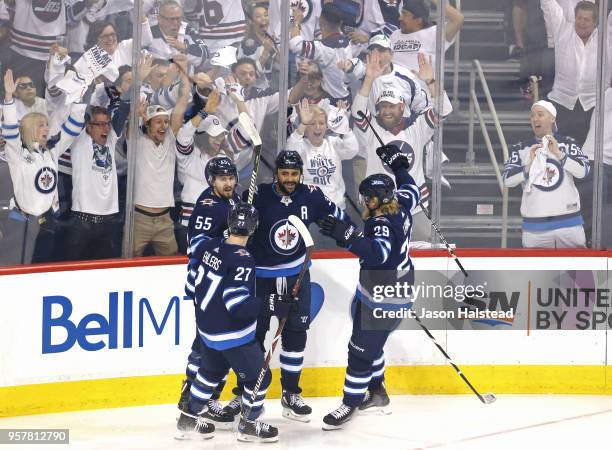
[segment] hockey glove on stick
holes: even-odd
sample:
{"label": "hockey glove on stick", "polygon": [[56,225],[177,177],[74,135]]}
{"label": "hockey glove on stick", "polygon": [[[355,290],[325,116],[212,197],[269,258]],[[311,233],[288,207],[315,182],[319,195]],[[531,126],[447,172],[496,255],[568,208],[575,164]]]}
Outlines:
{"label": "hockey glove on stick", "polygon": [[324,218],[319,220],[317,223],[319,225],[321,233],[334,239],[340,247],[347,247],[355,236],[357,236],[357,231],[355,227],[338,219],[334,215],[329,215]]}
{"label": "hockey glove on stick", "polygon": [[297,299],[288,294],[280,294],[272,293],[267,296],[264,306],[264,310],[266,314],[271,316],[274,315],[281,319],[289,316],[291,312],[297,309]]}
{"label": "hockey glove on stick", "polygon": [[394,172],[401,168],[410,169],[410,164],[406,155],[401,152],[397,146],[393,145],[384,145],[377,148],[376,152],[380,159]]}

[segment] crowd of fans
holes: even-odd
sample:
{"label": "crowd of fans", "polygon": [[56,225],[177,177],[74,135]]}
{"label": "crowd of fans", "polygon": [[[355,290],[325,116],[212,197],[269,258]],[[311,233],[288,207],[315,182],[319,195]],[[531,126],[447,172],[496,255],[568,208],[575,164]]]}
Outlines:
{"label": "crowd of fans", "polygon": [[[367,161],[376,147],[364,118],[371,119],[379,133],[410,156],[412,173],[427,200],[432,154],[431,138],[437,121],[453,112],[447,97],[433,76],[437,28],[429,16],[439,0],[290,0],[290,67],[279,67],[281,0],[0,0],[0,61],[2,69],[2,164],[8,166],[13,189],[9,218],[1,224],[2,264],[120,257],[125,217],[128,155],[134,152],[134,255],[173,255],[186,252],[185,227],[199,194],[208,186],[203,170],[210,159],[221,154],[232,159],[238,168],[240,186],[245,187],[252,170],[253,148],[237,117],[242,111],[250,115],[264,142],[263,168],[273,160],[277,147],[297,150],[304,160],[304,181],[318,186],[339,206],[355,208],[350,187],[377,168]],[[560,133],[575,138],[578,150],[585,140],[594,103],[597,11],[589,2],[575,2],[575,25],[555,0],[539,0],[557,60],[550,96]],[[138,62],[140,79],[133,79],[133,1],[142,3],[141,44]],[[446,7],[445,48],[451,47],[465,17],[448,2]],[[516,41],[513,56],[527,51],[521,9],[525,2],[514,1]],[[288,108],[287,141],[279,146],[275,141],[278,110]],[[288,105],[279,105],[279,71],[290,72]],[[414,237],[427,240],[428,223],[416,214]],[[138,111],[138,135],[129,135],[130,110]],[[433,110],[435,96],[443,95],[445,108],[437,115]],[[531,159],[518,167],[528,179]]]}

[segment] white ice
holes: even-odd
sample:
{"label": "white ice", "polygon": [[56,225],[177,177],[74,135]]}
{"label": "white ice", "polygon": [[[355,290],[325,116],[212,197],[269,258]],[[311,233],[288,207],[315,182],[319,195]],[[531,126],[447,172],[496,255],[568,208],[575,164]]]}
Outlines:
{"label": "white ice", "polygon": [[393,414],[386,416],[357,416],[340,431],[321,431],[322,416],[339,406],[340,398],[306,398],[307,402],[314,408],[310,423],[293,422],[281,417],[281,407],[278,399],[267,399],[265,420],[279,429],[280,441],[275,444],[247,444],[237,442],[232,431],[216,431],[213,440],[177,441],[173,439],[177,414],[176,405],[161,405],[14,417],[0,419],[0,429],[13,428],[70,428],[70,445],[21,445],[13,447],[19,450],[48,448],[58,450],[62,448],[95,450],[162,449],[166,450],[225,449],[274,448],[283,449],[306,448],[351,450],[365,448],[380,450],[398,449],[485,450],[607,450],[612,449],[612,396],[499,395],[497,402],[484,406],[473,396],[454,395],[444,396],[391,396]]}

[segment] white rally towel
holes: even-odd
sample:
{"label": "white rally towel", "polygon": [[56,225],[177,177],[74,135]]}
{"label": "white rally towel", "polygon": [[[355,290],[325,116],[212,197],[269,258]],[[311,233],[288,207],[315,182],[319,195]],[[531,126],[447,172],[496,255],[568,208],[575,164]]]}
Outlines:
{"label": "white rally towel", "polygon": [[332,105],[326,105],[322,107],[327,113],[327,121],[328,129],[334,133],[338,135],[345,135],[350,131],[350,127],[347,112],[346,110],[338,108]]}
{"label": "white rally towel", "polygon": [[528,180],[525,189],[526,192],[530,192],[533,185],[543,186],[547,186],[546,177],[546,173],[548,153],[549,139],[545,136],[542,140],[542,146],[536,150],[535,159],[531,165]]}
{"label": "white rally towel", "polygon": [[118,68],[106,51],[96,45],[83,54],[74,65],[74,70],[69,70],[61,80],[55,85],[66,93],[66,104],[77,102],[80,100],[91,83],[100,76],[103,76],[109,80],[114,81],[118,78],[119,74]]}
{"label": "white rally towel", "polygon": [[237,48],[233,46],[227,46],[222,48],[221,48],[214,53],[210,61],[211,65],[224,67],[229,69],[233,64],[237,62]]}

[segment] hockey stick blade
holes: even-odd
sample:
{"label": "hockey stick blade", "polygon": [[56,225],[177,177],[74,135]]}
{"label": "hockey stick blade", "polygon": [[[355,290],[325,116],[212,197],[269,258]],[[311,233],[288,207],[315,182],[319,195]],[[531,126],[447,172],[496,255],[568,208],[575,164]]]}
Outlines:
{"label": "hockey stick blade", "polygon": [[243,129],[251,140],[254,146],[254,147],[262,146],[262,141],[260,136],[250,116],[244,112],[239,113],[239,122]]}
{"label": "hockey stick blade", "polygon": [[495,395],[491,393],[485,393],[487,394],[482,394],[482,400],[484,404],[489,404],[494,403],[497,399]]}
{"label": "hockey stick blade", "polygon": [[312,237],[305,224],[298,217],[294,215],[290,215],[288,218],[289,222],[294,226],[295,226],[299,233],[302,237],[307,248],[314,246],[314,242]]}

